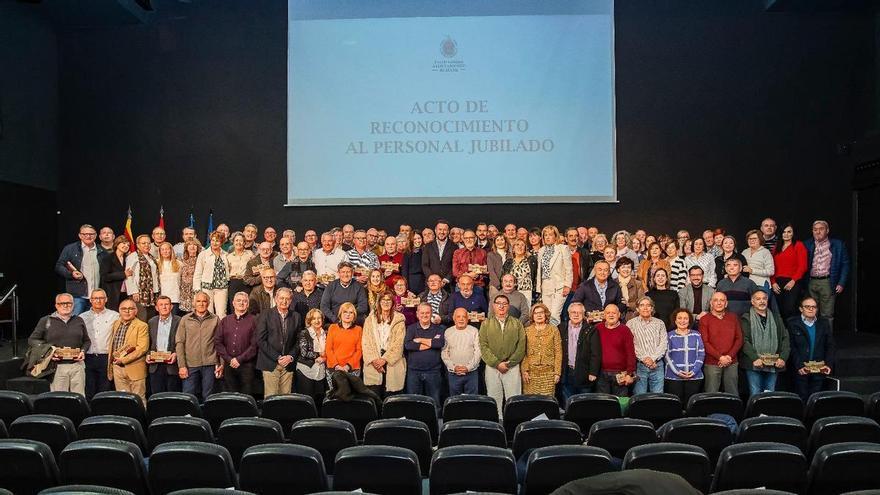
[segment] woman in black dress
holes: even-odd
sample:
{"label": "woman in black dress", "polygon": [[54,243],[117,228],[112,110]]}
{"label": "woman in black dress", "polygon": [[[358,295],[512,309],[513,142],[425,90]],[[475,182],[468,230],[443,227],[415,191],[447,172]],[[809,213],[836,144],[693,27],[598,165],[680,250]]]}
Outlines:
{"label": "woman in black dress", "polygon": [[129,274],[125,271],[125,258],[129,253],[131,245],[130,241],[124,236],[120,235],[115,238],[113,245],[112,250],[100,257],[99,261],[100,283],[100,288],[106,292],[107,298],[106,308],[116,311],[121,301],[122,285]]}

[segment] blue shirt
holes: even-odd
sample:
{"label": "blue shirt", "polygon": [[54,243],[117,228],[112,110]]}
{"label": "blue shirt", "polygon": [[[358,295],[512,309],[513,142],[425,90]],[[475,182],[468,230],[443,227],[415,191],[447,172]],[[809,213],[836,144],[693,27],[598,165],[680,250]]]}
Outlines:
{"label": "blue shirt", "polygon": [[160,316],[157,324],[156,351],[173,351],[173,348],[168,350],[168,341],[171,329],[171,325],[173,317],[170,315],[163,320]]}
{"label": "blue shirt", "polygon": [[813,319],[811,324],[807,319],[802,316],[801,318],[806,328],[809,341],[809,360],[813,360],[814,352],[815,348],[816,332],[816,319]]}
{"label": "blue shirt", "polygon": [[606,298],[606,293],[608,285],[607,279],[604,284],[600,284],[594,276],[593,280],[599,296],[603,307],[605,306]]}

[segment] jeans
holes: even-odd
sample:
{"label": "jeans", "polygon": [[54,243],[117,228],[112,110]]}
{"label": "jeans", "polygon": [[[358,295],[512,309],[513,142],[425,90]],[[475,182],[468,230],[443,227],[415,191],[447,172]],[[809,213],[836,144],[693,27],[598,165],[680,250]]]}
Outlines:
{"label": "jeans", "polygon": [[749,388],[749,395],[752,396],[765,391],[775,391],[777,376],[777,372],[771,372],[751,370],[745,370]]}
{"label": "jeans", "polygon": [[201,400],[204,401],[213,391],[215,378],[213,365],[207,365],[196,367],[188,367],[188,377],[183,382],[183,392],[192,394],[198,396],[201,392]]}
{"label": "jeans", "polygon": [[182,387],[181,381],[178,375],[168,374],[165,366],[160,364],[156,371],[149,373],[150,391],[150,395],[162,392],[180,392]]}
{"label": "jeans", "polygon": [[563,398],[566,404],[571,396],[578,394],[592,392],[596,382],[591,382],[587,381],[587,385],[583,386],[577,386],[573,385],[575,382],[574,371],[576,371],[565,364],[561,379],[561,387]]}
{"label": "jeans", "polygon": [[430,371],[407,370],[406,380],[405,385],[406,393],[411,394],[415,394],[426,395],[432,397],[438,407],[441,405],[440,398],[440,390],[442,378],[440,370]]}
{"label": "jeans", "polygon": [[228,363],[224,365],[224,390],[230,392],[238,392],[250,395],[252,394],[253,385],[255,373],[255,361],[240,363],[239,368],[232,368]]}
{"label": "jeans", "polygon": [[664,382],[664,373],[665,369],[663,359],[656,361],[656,367],[651,369],[641,362],[637,362],[637,368],[636,373],[638,377],[634,385],[633,391],[633,395],[636,395],[648,392],[663,392]]}
{"label": "jeans", "polygon": [[86,397],[90,400],[97,393],[112,390],[111,384],[107,377],[107,372],[108,354],[86,354],[85,359],[86,385]]}
{"label": "jeans", "polygon": [[90,310],[91,306],[90,300],[86,297],[74,297],[73,315],[77,316],[84,312]]}
{"label": "jeans", "polygon": [[462,394],[478,394],[478,371],[474,370],[463,375],[458,375],[451,372],[448,373],[449,390],[449,395],[452,396]]}

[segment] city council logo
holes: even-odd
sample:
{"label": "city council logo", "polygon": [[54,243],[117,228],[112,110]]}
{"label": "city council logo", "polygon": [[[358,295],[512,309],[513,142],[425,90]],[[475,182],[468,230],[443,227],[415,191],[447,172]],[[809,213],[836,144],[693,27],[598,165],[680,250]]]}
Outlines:
{"label": "city council logo", "polygon": [[449,34],[440,42],[440,52],[442,57],[434,60],[431,69],[433,72],[448,73],[453,73],[464,72],[466,67],[464,61],[459,57],[458,46],[456,41]]}
{"label": "city council logo", "polygon": [[451,37],[447,35],[445,39],[441,43],[440,51],[443,56],[447,58],[453,58],[457,53],[457,45],[455,41]]}

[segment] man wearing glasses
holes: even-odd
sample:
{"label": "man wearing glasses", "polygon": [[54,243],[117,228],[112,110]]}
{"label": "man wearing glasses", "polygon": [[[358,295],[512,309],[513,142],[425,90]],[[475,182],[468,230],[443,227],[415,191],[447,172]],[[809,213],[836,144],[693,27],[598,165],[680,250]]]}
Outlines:
{"label": "man wearing glasses", "polygon": [[106,292],[102,289],[96,289],[91,292],[90,300],[91,308],[80,315],[85,324],[91,344],[85,355],[86,397],[90,400],[96,393],[111,390],[111,384],[108,379],[106,370],[109,352],[108,345],[113,323],[119,319],[119,313],[106,307],[107,299]]}
{"label": "man wearing glasses", "polygon": [[[830,375],[834,357],[834,344],[831,326],[829,319],[818,316],[818,302],[813,297],[808,296],[802,300],[800,307],[800,315],[791,317],[787,321],[791,347],[790,356],[791,369],[796,370],[793,374],[793,379],[795,391],[805,402],[813,392],[821,391],[825,376]],[[824,361],[825,365],[819,369],[818,373],[810,371],[804,364],[809,361]]]}
{"label": "man wearing glasses", "polygon": [[521,394],[521,386],[520,363],[525,356],[526,344],[525,330],[519,320],[509,315],[509,299],[504,294],[497,294],[493,300],[493,315],[482,322],[479,332],[479,337],[482,356],[482,360],[486,363],[485,376],[487,394],[496,401],[499,418],[502,418],[502,409],[506,399]]}
{"label": "man wearing glasses", "polygon": [[47,344],[57,347],[79,348],[81,352],[73,360],[61,360],[61,356],[53,356],[52,361],[56,362],[56,369],[50,387],[51,391],[68,391],[85,395],[85,354],[89,349],[91,342],[84,322],[79,316],[73,315],[74,297],[68,293],[63,293],[56,296],[55,301],[56,311],[40,319],[28,340],[28,344],[32,347]]}
{"label": "man wearing glasses", "polygon": [[65,291],[73,296],[74,300],[72,315],[78,315],[89,308],[89,297],[92,290],[99,288],[99,274],[98,255],[100,251],[96,243],[97,233],[94,227],[88,224],[83,224],[79,230],[79,241],[67,245],[63,248],[55,265],[55,272],[65,280]]}
{"label": "man wearing glasses", "polygon": [[147,370],[146,355],[149,349],[150,337],[147,323],[137,318],[138,308],[135,302],[129,298],[120,303],[119,310],[120,318],[112,325],[108,343],[108,350],[109,354],[106,371],[109,379],[115,383],[115,390],[131,392],[139,396],[142,401],[146,406],[146,384]]}

